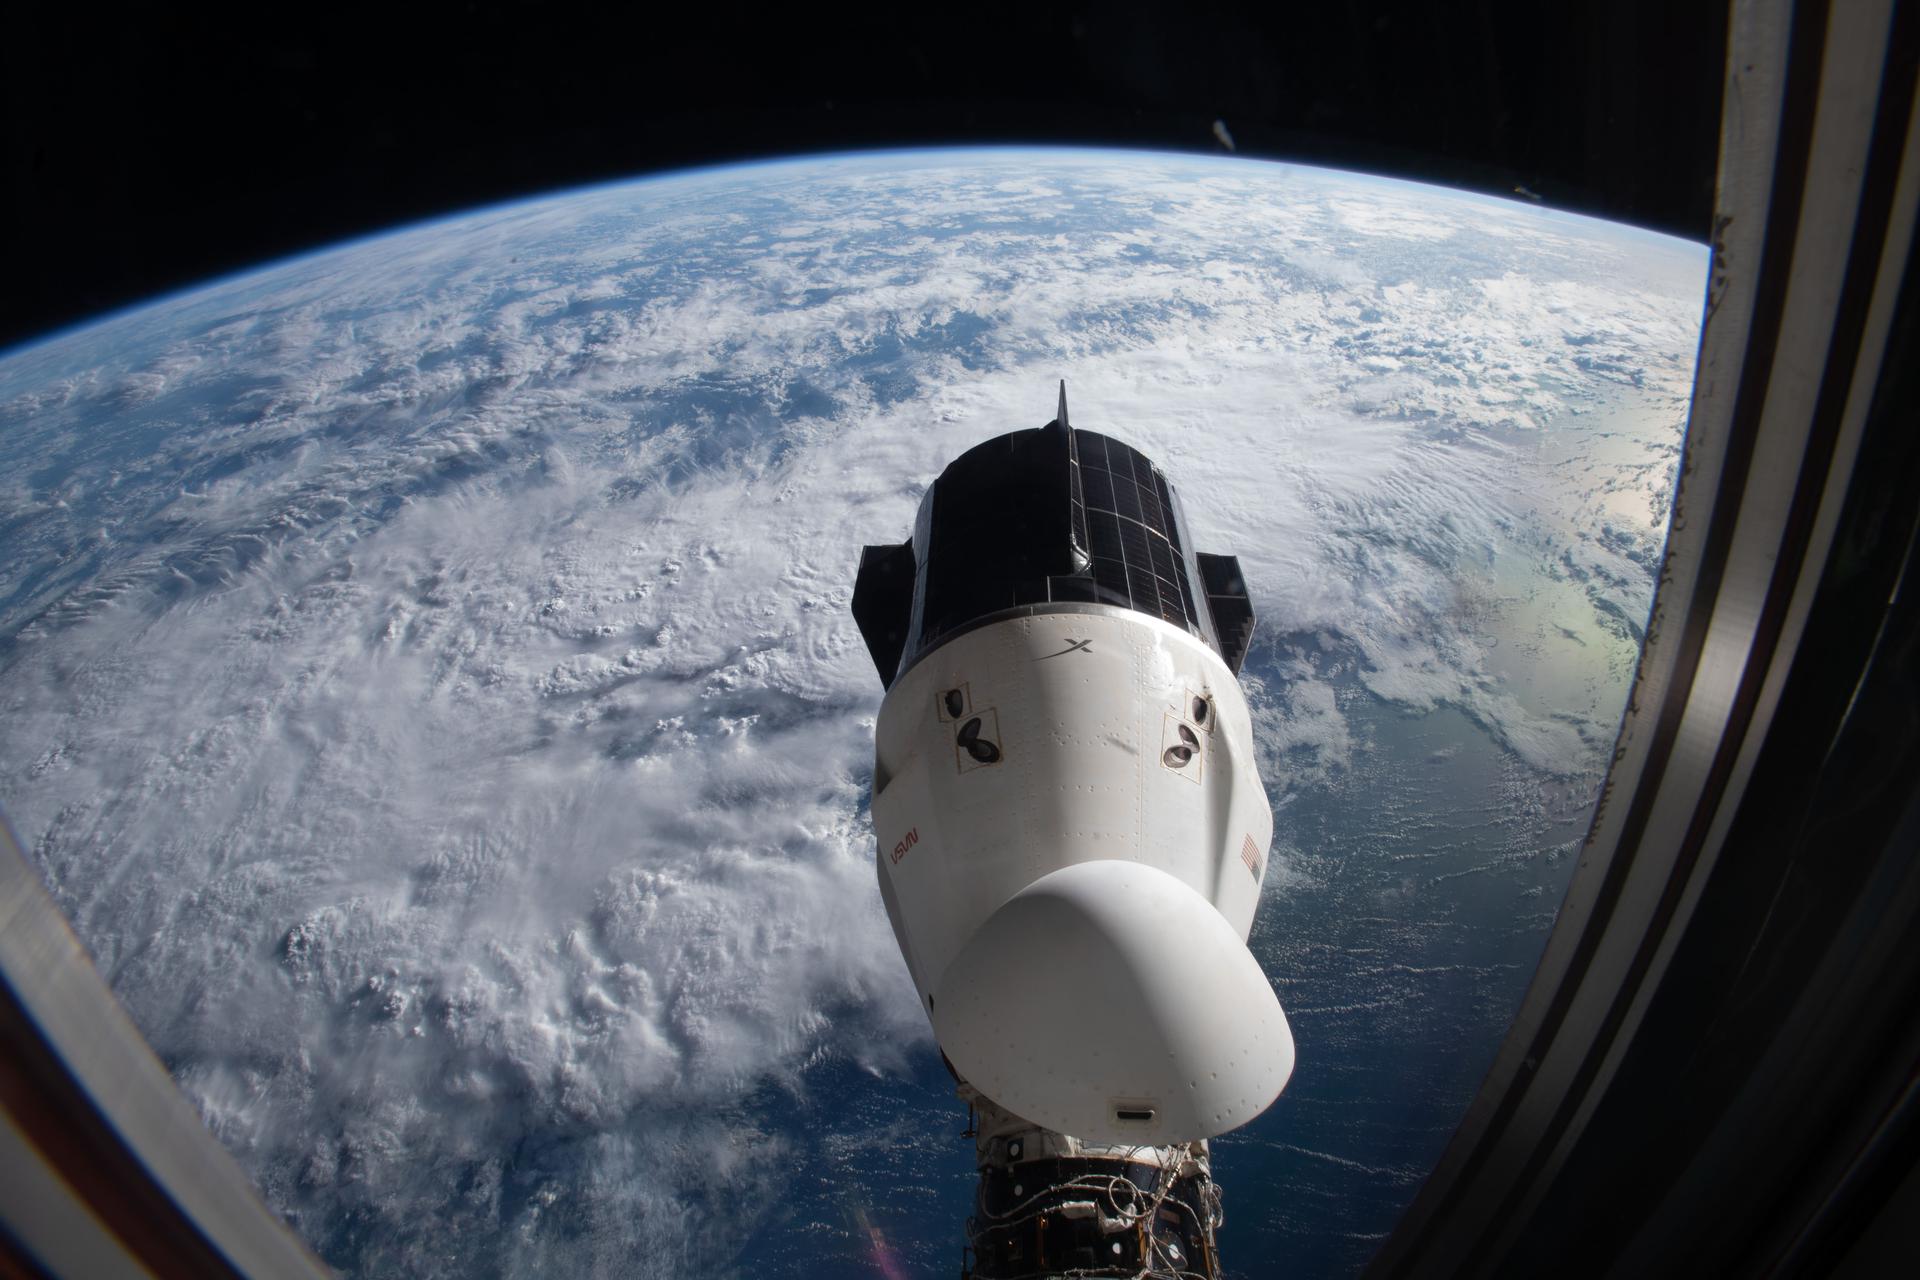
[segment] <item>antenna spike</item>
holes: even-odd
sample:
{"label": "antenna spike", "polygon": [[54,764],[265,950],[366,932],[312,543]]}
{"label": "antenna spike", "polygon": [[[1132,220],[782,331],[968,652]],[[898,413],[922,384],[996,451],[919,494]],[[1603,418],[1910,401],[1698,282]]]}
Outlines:
{"label": "antenna spike", "polygon": [[1064,428],[1069,426],[1065,381],[1061,379],[1060,386],[1057,419],[1058,425]]}

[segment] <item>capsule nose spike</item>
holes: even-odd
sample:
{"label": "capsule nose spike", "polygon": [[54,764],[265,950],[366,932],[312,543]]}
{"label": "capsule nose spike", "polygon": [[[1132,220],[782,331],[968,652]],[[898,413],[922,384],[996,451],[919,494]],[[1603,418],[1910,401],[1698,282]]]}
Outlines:
{"label": "capsule nose spike", "polygon": [[1057,424],[1064,429],[1069,426],[1065,382],[1062,378],[1060,385],[1058,408],[1056,418]]}

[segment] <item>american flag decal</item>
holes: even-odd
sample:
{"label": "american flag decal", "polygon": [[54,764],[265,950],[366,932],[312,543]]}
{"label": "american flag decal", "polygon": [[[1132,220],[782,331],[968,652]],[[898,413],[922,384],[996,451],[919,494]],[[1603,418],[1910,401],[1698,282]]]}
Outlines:
{"label": "american flag decal", "polygon": [[1261,856],[1249,834],[1244,838],[1241,850],[1241,859],[1257,883],[1261,877],[1263,866]]}

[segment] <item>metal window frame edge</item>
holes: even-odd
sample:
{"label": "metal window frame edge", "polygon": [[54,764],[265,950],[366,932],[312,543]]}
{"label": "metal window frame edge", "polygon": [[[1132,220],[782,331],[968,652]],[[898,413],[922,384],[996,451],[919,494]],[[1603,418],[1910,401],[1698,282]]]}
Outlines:
{"label": "metal window frame edge", "polygon": [[[1879,263],[1842,414],[1823,466],[1803,465],[1828,363],[1776,359],[1786,342],[1830,325],[1852,242],[1895,0],[1834,5],[1738,0],[1731,5],[1712,265],[1695,387],[1669,541],[1645,642],[1596,816],[1539,967],[1485,1081],[1432,1173],[1367,1270],[1370,1277],[1484,1273],[1497,1267],[1581,1134],[1620,1060],[1698,902],[1767,732],[1833,541],[1910,253],[1920,181],[1920,132],[1910,123]],[[1788,561],[1779,559],[1786,513],[1818,490],[1810,532]],[[1783,163],[1799,165],[1786,239],[1776,202]],[[1757,644],[1762,609],[1784,588],[1790,594],[1769,643]],[[1790,99],[1811,58],[1818,80]],[[1784,289],[1767,316],[1764,288]],[[1767,368],[1756,367],[1756,338],[1766,347]]]}
{"label": "metal window frame edge", "polygon": [[0,1044],[5,1048],[5,1168],[0,1170],[0,1227],[50,1275],[322,1278],[331,1274],[263,1202],[247,1174],[212,1134],[106,985],[4,821],[0,819],[0,1015]]}

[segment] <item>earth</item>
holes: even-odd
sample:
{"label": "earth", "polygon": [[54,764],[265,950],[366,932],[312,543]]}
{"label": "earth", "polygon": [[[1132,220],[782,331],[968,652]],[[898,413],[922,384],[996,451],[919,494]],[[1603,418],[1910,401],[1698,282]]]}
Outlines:
{"label": "earth", "polygon": [[206,1122],[313,1249],[345,1276],[956,1276],[973,1185],[972,1144],[879,903],[867,806],[879,683],[847,609],[861,544],[899,541],[944,461],[988,436],[1045,423],[1064,377],[1075,422],[1143,448],[1180,489],[1199,546],[1239,554],[1260,621],[1244,675],[1276,823],[1274,864],[1251,944],[1292,1019],[1300,1065],[1277,1105],[1215,1146],[1229,1274],[1351,1275],[1368,1259],[1445,1145],[1523,994],[1569,877],[1623,705],[1664,541],[1705,293],[1706,247],[1512,201],[1292,165],[1126,152],[1016,150],[865,155],[735,167],[559,195],[378,236],[153,303],[0,357],[0,805],[100,968]]}

